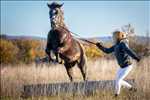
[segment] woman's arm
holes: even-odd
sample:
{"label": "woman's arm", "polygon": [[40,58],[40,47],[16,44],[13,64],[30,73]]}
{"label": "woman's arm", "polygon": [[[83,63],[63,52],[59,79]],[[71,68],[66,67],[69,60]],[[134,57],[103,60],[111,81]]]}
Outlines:
{"label": "woman's arm", "polygon": [[131,57],[139,62],[140,61],[140,57],[138,56],[137,55],[134,51],[130,49],[127,43],[122,42],[122,46],[128,55],[132,56]]}
{"label": "woman's arm", "polygon": [[110,47],[111,48],[107,48],[102,45],[100,45],[102,44],[98,42],[97,44],[96,42],[96,46],[104,52],[107,53],[112,53],[114,50],[114,46]]}

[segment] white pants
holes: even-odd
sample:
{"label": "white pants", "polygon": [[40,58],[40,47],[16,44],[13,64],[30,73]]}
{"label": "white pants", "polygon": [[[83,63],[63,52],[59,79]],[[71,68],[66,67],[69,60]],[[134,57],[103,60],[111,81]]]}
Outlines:
{"label": "white pants", "polygon": [[124,68],[120,68],[117,73],[116,78],[115,90],[115,94],[120,94],[121,86],[128,87],[126,88],[131,88],[132,87],[129,83],[124,80],[124,79],[129,73],[132,69],[132,65],[130,65]]}

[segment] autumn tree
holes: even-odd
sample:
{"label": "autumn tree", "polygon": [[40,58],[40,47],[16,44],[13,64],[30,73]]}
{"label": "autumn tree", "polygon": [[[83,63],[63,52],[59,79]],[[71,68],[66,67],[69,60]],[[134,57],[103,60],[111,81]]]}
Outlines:
{"label": "autumn tree", "polygon": [[3,64],[1,63],[6,64],[11,64],[9,63],[13,64],[11,63],[17,63],[17,58],[16,57],[18,50],[18,49],[12,42],[8,40],[0,39],[0,63]]}

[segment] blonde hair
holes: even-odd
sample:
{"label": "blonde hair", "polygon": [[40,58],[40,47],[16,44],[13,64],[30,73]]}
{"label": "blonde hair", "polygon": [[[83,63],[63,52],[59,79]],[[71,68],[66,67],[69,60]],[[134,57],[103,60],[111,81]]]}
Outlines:
{"label": "blonde hair", "polygon": [[115,31],[114,33],[113,31],[113,39],[114,43],[118,43],[116,42],[123,40],[121,39],[126,39],[127,38],[127,34],[124,32],[119,31]]}

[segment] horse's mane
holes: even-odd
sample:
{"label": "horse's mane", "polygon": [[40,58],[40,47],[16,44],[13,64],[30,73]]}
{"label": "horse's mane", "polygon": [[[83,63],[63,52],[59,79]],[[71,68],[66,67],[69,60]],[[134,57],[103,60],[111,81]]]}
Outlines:
{"label": "horse's mane", "polygon": [[56,17],[55,18],[55,23],[51,23],[52,28],[60,27],[61,26],[67,28],[64,21],[64,13],[61,8],[56,8],[58,12]]}

